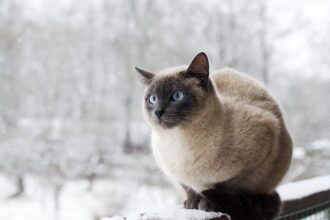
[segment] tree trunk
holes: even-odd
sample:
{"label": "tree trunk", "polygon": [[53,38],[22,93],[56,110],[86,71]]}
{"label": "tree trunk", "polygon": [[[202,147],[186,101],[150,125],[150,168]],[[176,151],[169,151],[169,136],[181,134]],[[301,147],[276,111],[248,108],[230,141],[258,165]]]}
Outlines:
{"label": "tree trunk", "polygon": [[16,185],[17,191],[13,194],[9,197],[11,198],[15,198],[19,197],[23,195],[25,191],[24,179],[23,176],[22,177],[21,175],[17,177],[15,181],[16,181]]}

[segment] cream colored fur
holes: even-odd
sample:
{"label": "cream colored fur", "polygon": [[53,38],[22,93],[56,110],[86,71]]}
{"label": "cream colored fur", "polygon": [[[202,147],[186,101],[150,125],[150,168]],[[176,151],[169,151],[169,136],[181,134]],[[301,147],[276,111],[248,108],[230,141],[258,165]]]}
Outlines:
{"label": "cream colored fur", "polygon": [[[292,146],[291,140],[285,127],[279,107],[263,86],[251,77],[231,69],[227,68],[211,74],[211,79],[216,91],[215,95],[208,97],[207,106],[194,121],[190,126],[185,128],[178,126],[172,129],[164,129],[151,123],[152,129],[152,148],[154,156],[162,169],[169,178],[176,183],[183,184],[199,192],[212,187],[216,183],[226,181],[239,188],[257,192],[270,193],[280,182],[290,165]],[[179,69],[166,70],[166,75],[177,73]],[[160,73],[157,77],[165,76]]]}

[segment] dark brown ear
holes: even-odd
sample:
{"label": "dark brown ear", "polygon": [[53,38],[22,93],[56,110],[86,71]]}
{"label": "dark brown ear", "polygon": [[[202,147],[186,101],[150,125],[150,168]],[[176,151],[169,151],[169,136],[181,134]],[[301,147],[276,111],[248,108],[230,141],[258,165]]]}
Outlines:
{"label": "dark brown ear", "polygon": [[137,67],[135,67],[135,68],[140,75],[143,83],[147,85],[151,83],[149,82],[151,82],[153,77],[154,77],[154,74],[141,69]]}
{"label": "dark brown ear", "polygon": [[209,73],[209,64],[207,55],[203,52],[202,52],[198,54],[197,54],[189,66],[187,70],[189,72],[193,72],[197,74],[202,74],[205,76],[203,77],[208,77]]}
{"label": "dark brown ear", "polygon": [[207,56],[204,52],[200,52],[202,53],[197,54],[189,66],[187,70],[186,74],[191,77],[194,77],[200,80],[202,86],[208,86],[209,80],[209,64]]}

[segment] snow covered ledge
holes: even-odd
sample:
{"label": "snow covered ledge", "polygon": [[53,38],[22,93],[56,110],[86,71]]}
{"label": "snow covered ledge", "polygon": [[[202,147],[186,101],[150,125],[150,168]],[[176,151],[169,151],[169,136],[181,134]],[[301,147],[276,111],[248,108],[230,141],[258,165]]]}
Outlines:
{"label": "snow covered ledge", "polygon": [[324,191],[330,190],[330,175],[326,175],[328,176],[324,176],[316,177],[311,179],[303,180],[296,182],[288,183],[278,187],[277,190],[279,193],[282,200],[286,201],[300,199],[304,197],[310,196],[310,195]]}
{"label": "snow covered ledge", "polygon": [[[296,182],[286,184],[279,187],[278,190],[283,202],[283,210],[282,214],[287,214],[296,212],[316,205],[323,204],[329,201],[330,197],[330,175],[326,176],[322,176]],[[305,216],[299,216],[301,218]]]}
{"label": "snow covered ledge", "polygon": [[157,212],[151,213],[145,213],[130,215],[126,217],[115,216],[110,218],[103,218],[100,220],[171,220],[175,219],[186,220],[230,220],[229,216],[221,213],[209,212],[207,212],[199,210],[191,210],[185,209],[181,207],[176,207],[172,208],[172,207],[167,209],[161,210]]}
{"label": "snow covered ledge", "polygon": [[[322,202],[323,197],[330,198],[330,175],[310,179],[286,184],[276,188],[279,193],[284,204],[284,213],[288,213],[294,211],[313,205],[315,203]],[[230,216],[220,213],[210,212],[206,212],[198,210],[188,210],[181,207],[169,207],[171,208],[164,209],[157,212],[149,213],[143,213],[131,215],[124,217],[117,216],[109,218],[102,218],[102,220],[171,220],[175,219],[186,220],[230,220]]]}

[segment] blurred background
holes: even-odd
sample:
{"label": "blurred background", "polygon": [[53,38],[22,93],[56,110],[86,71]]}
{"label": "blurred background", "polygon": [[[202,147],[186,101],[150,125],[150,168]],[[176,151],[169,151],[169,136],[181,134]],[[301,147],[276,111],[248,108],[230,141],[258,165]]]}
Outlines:
{"label": "blurred background", "polygon": [[13,220],[23,219],[44,220],[96,220],[103,216],[150,210],[169,205],[179,204],[179,198],[159,170],[149,151],[149,129],[142,117],[143,86],[139,82],[134,69],[134,65],[150,71],[189,63],[198,52],[203,51],[209,55],[211,70],[230,66],[253,76],[266,84],[280,104],[295,145],[294,160],[284,182],[293,181],[329,174],[330,166],[330,45],[330,2],[325,0],[258,1],[238,0],[211,1],[194,0],[170,1],[154,0],[81,0],[0,0],[0,219]]}

